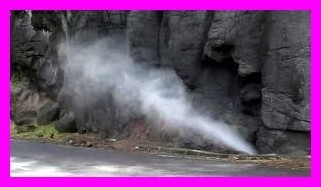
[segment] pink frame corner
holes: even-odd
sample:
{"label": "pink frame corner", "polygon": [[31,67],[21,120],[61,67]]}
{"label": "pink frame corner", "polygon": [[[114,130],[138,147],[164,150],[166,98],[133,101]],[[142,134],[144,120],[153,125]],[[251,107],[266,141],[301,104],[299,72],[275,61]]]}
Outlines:
{"label": "pink frame corner", "polygon": [[[208,0],[199,0],[195,1],[185,0],[163,0],[157,4],[152,1],[142,0],[133,1],[128,0],[114,1],[114,2],[99,0],[82,1],[72,0],[57,0],[53,1],[35,0],[0,0],[0,9],[1,27],[0,31],[1,43],[0,78],[1,82],[0,113],[1,127],[0,146],[1,150],[0,159],[0,186],[24,186],[29,185],[33,187],[46,185],[47,186],[80,186],[117,185],[157,186],[180,185],[187,186],[234,186],[246,185],[263,187],[280,186],[284,187],[286,186],[297,187],[308,186],[320,186],[321,171],[320,154],[317,148],[321,137],[317,134],[320,130],[321,117],[317,115],[321,100],[318,96],[321,95],[321,88],[317,87],[321,79],[318,75],[321,64],[316,62],[321,61],[321,33],[321,25],[317,24],[317,20],[321,18],[321,12],[318,0],[270,0],[266,2],[255,0],[228,0],[216,2]],[[218,177],[166,178],[155,177],[145,178],[44,178],[10,178],[10,137],[9,133],[10,103],[10,79],[10,10],[99,10],[103,9],[126,10],[180,10],[191,10],[204,9],[221,10],[225,9],[232,10],[311,10],[312,19],[311,23],[312,41],[311,39],[312,51],[311,79],[312,91],[312,158],[311,177],[232,177],[222,178]]]}

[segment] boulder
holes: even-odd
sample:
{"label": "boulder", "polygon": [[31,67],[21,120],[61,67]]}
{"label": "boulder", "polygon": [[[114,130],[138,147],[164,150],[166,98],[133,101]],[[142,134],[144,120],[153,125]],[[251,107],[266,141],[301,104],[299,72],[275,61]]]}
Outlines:
{"label": "boulder", "polygon": [[272,153],[276,154],[297,155],[295,156],[310,155],[311,153],[311,141],[310,132],[289,131],[279,130],[274,130],[262,128],[257,134],[257,138],[256,145],[260,153],[267,154],[272,154]]}
{"label": "boulder", "polygon": [[72,133],[77,132],[77,127],[75,121],[74,113],[72,112],[67,112],[58,120],[54,122],[54,125],[58,132],[63,133]]}
{"label": "boulder", "polygon": [[13,115],[13,119],[12,120],[19,126],[27,125],[31,125],[36,126],[36,121],[37,111],[33,111],[31,110],[29,111],[20,111],[20,112]]}
{"label": "boulder", "polygon": [[56,118],[57,117],[59,112],[58,103],[48,103],[41,108],[40,109],[37,114],[37,124],[40,125],[46,125]]}

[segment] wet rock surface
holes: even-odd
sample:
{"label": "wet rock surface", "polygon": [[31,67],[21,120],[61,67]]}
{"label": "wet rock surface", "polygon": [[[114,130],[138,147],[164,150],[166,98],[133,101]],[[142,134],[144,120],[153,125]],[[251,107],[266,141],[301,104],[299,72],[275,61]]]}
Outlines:
{"label": "wet rock surface", "polygon": [[[58,130],[70,132],[79,131],[93,131],[105,137],[129,136],[123,133],[132,119],[124,114],[116,105],[113,97],[95,98],[85,107],[76,102],[77,93],[71,93],[65,90],[66,86],[75,84],[64,79],[66,73],[65,66],[68,62],[66,55],[59,44],[73,39],[80,43],[88,43],[88,38],[97,39],[110,36],[129,39],[126,44],[134,61],[157,67],[173,69],[184,83],[196,109],[212,118],[226,122],[241,132],[242,136],[254,144],[261,153],[309,154],[311,125],[310,110],[310,12],[306,11],[96,11],[14,11],[11,16],[11,75],[27,78],[28,85],[22,86],[11,86],[11,118],[19,126],[36,125],[38,112],[38,123],[43,124],[55,120],[54,115],[56,109],[47,111],[44,106],[48,101],[57,102],[61,117],[56,122]],[[174,138],[178,145],[190,145],[185,139]],[[203,140],[197,141],[201,146],[207,143]],[[197,135],[190,135],[191,138],[198,139]],[[173,137],[164,139],[174,141]],[[142,116],[133,116],[136,119]]]}

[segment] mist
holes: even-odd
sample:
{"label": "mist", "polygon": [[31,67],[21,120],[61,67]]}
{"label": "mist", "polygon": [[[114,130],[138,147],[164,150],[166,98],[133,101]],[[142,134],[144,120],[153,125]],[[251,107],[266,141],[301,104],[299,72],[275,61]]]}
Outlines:
{"label": "mist", "polygon": [[67,58],[67,62],[64,66],[64,79],[63,90],[72,94],[74,99],[80,106],[84,107],[100,98],[106,97],[109,93],[115,101],[116,105],[124,109],[124,113],[131,115],[133,114],[143,116],[153,125],[157,126],[166,125],[174,130],[178,130],[182,129],[200,134],[205,139],[225,146],[240,152],[250,154],[256,154],[255,150],[238,132],[227,124],[214,120],[209,117],[202,114],[193,108],[190,98],[182,81],[176,74],[174,70],[165,68],[150,66],[145,63],[133,62],[128,53],[126,42],[107,38],[89,43],[82,43],[71,41],[67,44],[61,45],[60,52],[65,54]]}

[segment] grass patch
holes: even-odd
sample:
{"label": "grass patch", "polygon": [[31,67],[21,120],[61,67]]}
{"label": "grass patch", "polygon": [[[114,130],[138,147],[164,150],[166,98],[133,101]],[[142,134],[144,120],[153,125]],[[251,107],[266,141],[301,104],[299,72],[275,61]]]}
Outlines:
{"label": "grass patch", "polygon": [[17,126],[12,122],[11,121],[10,128],[10,133],[11,137],[21,138],[32,139],[40,139],[38,138],[49,139],[61,140],[67,135],[64,133],[59,133],[55,128],[53,124],[38,126],[32,131],[28,132],[20,132],[17,130]]}

